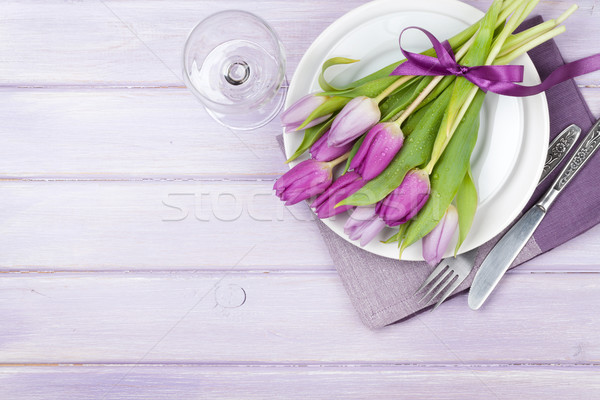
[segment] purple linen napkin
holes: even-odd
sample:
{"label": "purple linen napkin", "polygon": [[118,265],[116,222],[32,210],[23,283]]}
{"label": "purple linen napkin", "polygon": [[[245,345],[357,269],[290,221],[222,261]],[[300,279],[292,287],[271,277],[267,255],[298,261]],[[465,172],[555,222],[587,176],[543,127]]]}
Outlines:
{"label": "purple linen napkin", "polygon": [[[321,233],[352,303],[365,325],[372,329],[378,328],[410,318],[426,308],[419,304],[414,293],[434,268],[423,262],[398,261],[371,254],[349,243],[330,230],[326,225],[317,221]],[[579,235],[600,222],[600,173],[600,157],[596,156],[589,163],[573,180],[554,204],[532,238],[512,266],[516,266],[556,247]],[[569,80],[554,87],[546,92],[550,117],[550,135],[551,139],[573,122],[583,129],[582,137],[591,127],[595,119],[587,106],[574,82]],[[528,52],[540,75],[543,80],[555,69],[565,63],[554,41],[550,41]],[[476,271],[496,242],[501,238],[501,234],[478,248],[474,271],[457,289],[456,294],[466,291],[470,287]],[[527,209],[546,191],[560,172],[562,164],[537,188]],[[538,16],[526,21],[519,29],[525,29],[541,22],[542,18]]]}

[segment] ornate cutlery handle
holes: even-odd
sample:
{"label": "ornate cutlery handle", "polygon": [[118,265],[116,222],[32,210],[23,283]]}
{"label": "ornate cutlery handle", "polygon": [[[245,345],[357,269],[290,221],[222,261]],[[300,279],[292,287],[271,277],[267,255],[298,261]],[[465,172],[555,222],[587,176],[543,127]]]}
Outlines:
{"label": "ornate cutlery handle", "polygon": [[577,149],[575,153],[561,173],[549,191],[537,205],[547,211],[558,195],[577,173],[589,160],[593,154],[597,151],[600,146],[600,120],[595,123],[595,124]]}
{"label": "ornate cutlery handle", "polygon": [[564,129],[552,142],[549,146],[546,162],[543,168],[543,172],[541,177],[539,183],[543,182],[548,175],[557,167],[572,147],[579,137],[581,132],[581,128],[574,124],[572,124]]}

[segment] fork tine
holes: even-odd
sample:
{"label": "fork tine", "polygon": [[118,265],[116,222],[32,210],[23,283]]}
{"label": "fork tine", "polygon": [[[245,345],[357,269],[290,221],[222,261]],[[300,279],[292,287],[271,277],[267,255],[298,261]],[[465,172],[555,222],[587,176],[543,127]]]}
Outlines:
{"label": "fork tine", "polygon": [[436,304],[432,310],[433,311],[441,305],[456,289],[464,280],[468,275],[469,274],[466,275],[461,278],[458,274],[456,277],[453,284],[449,287],[440,299]]}
{"label": "fork tine", "polygon": [[440,274],[447,268],[449,267],[448,263],[444,260],[443,261],[439,263],[435,270],[431,272],[431,273],[425,281],[419,288],[415,293],[416,294],[420,292],[422,290],[434,280]]}
{"label": "fork tine", "polygon": [[429,298],[428,304],[438,297],[437,296],[445,290],[457,277],[457,275],[455,271],[451,270],[447,277],[442,281],[434,288],[431,289],[437,289],[433,293]]}
{"label": "fork tine", "polygon": [[[444,273],[439,275],[436,281],[431,287],[427,293],[417,302],[420,303],[426,298],[430,298],[426,303],[426,304],[433,300],[446,285],[447,278],[453,276],[454,272],[449,266],[448,268]],[[439,288],[433,296],[429,296],[435,289]]]}

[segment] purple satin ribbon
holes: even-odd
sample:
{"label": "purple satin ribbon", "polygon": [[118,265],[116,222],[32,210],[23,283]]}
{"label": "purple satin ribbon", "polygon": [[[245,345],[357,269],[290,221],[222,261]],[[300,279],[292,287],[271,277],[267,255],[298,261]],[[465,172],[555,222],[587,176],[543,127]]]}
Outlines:
{"label": "purple satin ribbon", "polygon": [[[524,66],[518,65],[493,65],[468,67],[458,64],[448,40],[440,43],[435,36],[426,30],[418,27],[409,27],[404,29],[400,35],[400,48],[406,60],[393,71],[391,75],[443,76],[450,75],[462,76],[486,92],[490,91],[496,93],[516,97],[523,97],[538,94],[566,80],[595,71],[600,70],[600,54],[593,55],[564,65],[556,69],[540,85],[530,86],[524,86],[514,83],[523,81]],[[410,52],[403,49],[401,43],[402,34],[409,29],[418,29],[426,35],[432,44],[438,58]]]}

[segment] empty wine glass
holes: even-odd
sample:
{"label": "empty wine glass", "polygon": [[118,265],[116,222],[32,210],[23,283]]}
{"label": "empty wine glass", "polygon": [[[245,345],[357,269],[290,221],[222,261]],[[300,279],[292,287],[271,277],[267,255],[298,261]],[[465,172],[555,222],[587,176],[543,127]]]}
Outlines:
{"label": "empty wine glass", "polygon": [[217,12],[203,20],[193,29],[184,47],[183,74],[186,85],[202,103],[209,114],[224,126],[240,130],[251,130],[263,126],[273,119],[282,107],[285,97],[285,74],[286,60],[282,43],[274,30],[263,20],[257,16],[248,12],[236,10]]}

